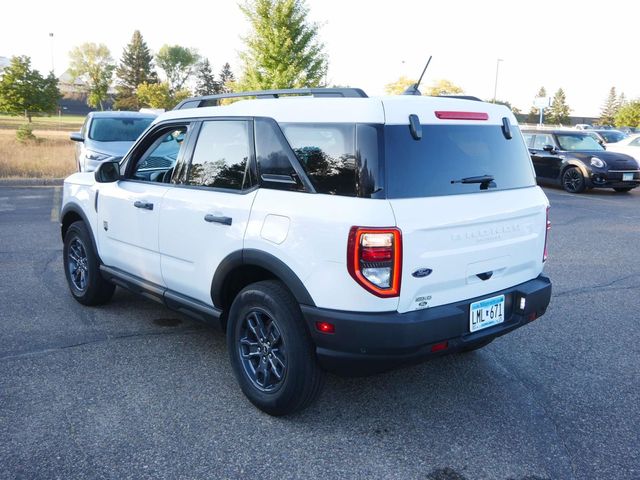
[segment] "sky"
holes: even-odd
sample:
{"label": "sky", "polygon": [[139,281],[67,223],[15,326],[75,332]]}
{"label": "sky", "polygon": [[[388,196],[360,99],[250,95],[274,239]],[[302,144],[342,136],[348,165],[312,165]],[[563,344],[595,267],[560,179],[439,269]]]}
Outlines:
{"label": "sky", "polygon": [[[631,99],[640,97],[639,67],[636,55],[640,45],[637,22],[640,12],[640,2],[631,0],[602,1],[597,9],[588,2],[569,0],[448,0],[435,2],[427,0],[307,0],[308,21],[320,23],[320,40],[324,43],[329,60],[328,83],[362,88],[371,96],[384,94],[384,86],[404,75],[416,79],[430,55],[434,57],[422,82],[426,85],[443,78],[451,80],[468,94],[491,100],[496,86],[496,67],[500,58],[496,96],[527,112],[542,85],[549,95],[563,87],[573,116],[598,116],[611,87]],[[197,49],[200,54],[209,58],[216,72],[228,60],[237,76],[242,71],[238,54],[244,47],[242,40],[249,27],[235,0],[184,1],[112,0],[105,2],[82,2],[63,0],[6,1],[0,23],[0,56],[29,55],[36,69],[47,73],[53,65],[58,76],[67,68],[69,50],[84,42],[105,43],[117,62],[135,29],[139,29],[151,50],[157,52],[163,44],[176,44]]]}

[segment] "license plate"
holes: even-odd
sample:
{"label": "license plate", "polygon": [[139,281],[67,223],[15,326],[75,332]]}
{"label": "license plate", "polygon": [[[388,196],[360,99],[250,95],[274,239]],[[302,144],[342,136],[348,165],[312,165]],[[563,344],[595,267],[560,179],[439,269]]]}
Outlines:
{"label": "license plate", "polygon": [[625,181],[632,181],[634,178],[634,174],[632,173],[623,173],[622,180]]}
{"label": "license plate", "polygon": [[505,299],[504,295],[494,297],[473,303],[470,306],[470,331],[473,332],[481,330],[500,323],[504,322],[504,305]]}

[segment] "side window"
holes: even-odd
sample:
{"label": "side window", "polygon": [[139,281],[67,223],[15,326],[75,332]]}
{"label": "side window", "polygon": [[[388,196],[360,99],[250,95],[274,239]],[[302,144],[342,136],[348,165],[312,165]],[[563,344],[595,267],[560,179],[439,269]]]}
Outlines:
{"label": "side window", "polygon": [[629,143],[629,146],[632,146],[637,147],[635,146],[640,146],[640,136]]}
{"label": "side window", "polygon": [[533,148],[537,150],[543,150],[544,146],[547,145],[554,145],[553,137],[549,134],[536,134]]}
{"label": "side window", "polygon": [[303,191],[304,187],[301,182],[290,160],[291,150],[280,132],[276,129],[272,123],[263,119],[255,119],[255,128],[256,154],[258,166],[258,175],[265,187],[274,189]]}
{"label": "side window", "polygon": [[332,194],[347,196],[357,196],[357,179],[355,143],[355,124],[297,124],[290,123],[281,125],[285,137],[305,170],[318,193]]}
{"label": "side window", "polygon": [[151,145],[139,158],[135,166],[131,176],[133,179],[147,181],[169,183],[175,166],[181,152],[185,147],[185,139],[187,131],[187,126],[180,126],[161,130]]}
{"label": "side window", "polygon": [[533,134],[529,133],[523,133],[523,136],[526,144],[528,148],[533,148],[534,136]]}
{"label": "side window", "polygon": [[81,133],[84,138],[86,138],[88,133],[89,116],[85,120],[81,129]]}
{"label": "side window", "polygon": [[248,167],[251,153],[249,131],[249,122],[238,120],[207,121],[203,123],[197,140],[187,178],[188,185],[238,190],[249,188],[252,184]]}

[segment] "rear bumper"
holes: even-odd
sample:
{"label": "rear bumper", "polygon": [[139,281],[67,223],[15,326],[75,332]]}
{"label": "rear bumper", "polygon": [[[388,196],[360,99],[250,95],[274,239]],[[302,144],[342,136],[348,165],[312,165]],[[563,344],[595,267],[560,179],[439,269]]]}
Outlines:
{"label": "rear bumper", "polygon": [[[528,323],[544,314],[551,298],[551,281],[543,275],[517,286],[484,296],[450,304],[401,314],[397,312],[367,313],[330,310],[306,306],[301,307],[312,337],[320,363],[325,369],[347,374],[358,374],[386,370],[402,364],[457,351],[505,334]],[[471,303],[501,294],[505,294],[505,322],[470,334],[469,321],[469,309]],[[335,327],[335,334],[326,334],[316,330],[316,322],[331,322]],[[447,341],[447,348],[436,352],[432,351],[433,344]],[[526,306],[524,310],[519,309],[520,297],[526,297]]]}

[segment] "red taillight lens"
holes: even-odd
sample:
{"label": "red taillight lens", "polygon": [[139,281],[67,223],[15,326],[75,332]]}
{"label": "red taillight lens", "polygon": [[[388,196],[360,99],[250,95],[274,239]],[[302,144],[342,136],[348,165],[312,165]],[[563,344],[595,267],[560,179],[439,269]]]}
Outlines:
{"label": "red taillight lens", "polygon": [[380,297],[393,297],[398,296],[400,291],[402,256],[401,243],[401,231],[396,228],[376,228],[352,227],[349,234],[347,257],[347,264],[349,273],[360,285],[373,294]]}
{"label": "red taillight lens", "polygon": [[547,207],[546,212],[546,225],[545,238],[544,249],[543,258],[543,262],[546,262],[548,255],[547,245],[548,243],[548,234],[551,228],[551,223],[549,219],[549,213],[550,207]]}

